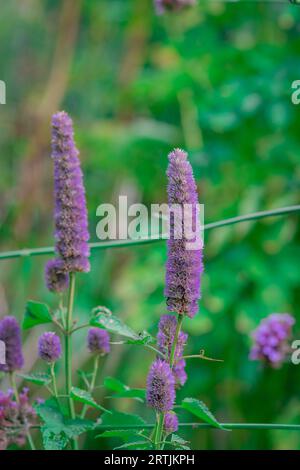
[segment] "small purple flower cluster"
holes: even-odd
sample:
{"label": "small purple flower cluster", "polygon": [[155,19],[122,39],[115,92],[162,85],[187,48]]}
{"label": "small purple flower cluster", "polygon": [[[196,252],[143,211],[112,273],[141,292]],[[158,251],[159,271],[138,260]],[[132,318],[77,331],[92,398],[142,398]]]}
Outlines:
{"label": "small purple flower cluster", "polygon": [[110,338],[108,332],[105,330],[97,328],[90,328],[88,332],[87,343],[88,348],[91,353],[99,354],[101,355],[105,355],[109,353],[110,351]]}
{"label": "small purple flower cluster", "polygon": [[44,332],[40,337],[38,343],[38,353],[40,358],[50,364],[56,362],[61,356],[61,345],[60,338],[53,332]]}
{"label": "small purple flower cluster", "polygon": [[45,278],[48,289],[53,292],[61,292],[68,288],[69,272],[86,272],[90,270],[89,258],[90,252],[88,244],[89,237],[86,202],[82,171],[80,166],[79,153],[74,143],[73,122],[66,112],[58,112],[52,116],[52,156],[54,163],[54,184],[55,210],[54,214],[55,224],[56,252],[60,258],[48,262],[45,269]]}
{"label": "small purple flower cluster", "polygon": [[167,11],[178,11],[187,7],[195,5],[196,1],[197,0],[155,0],[155,8],[158,15],[162,14],[166,12]]}
{"label": "small purple flower cluster", "polygon": [[249,356],[251,360],[260,360],[273,367],[279,367],[283,362],[287,354],[290,350],[288,343],[288,341],[291,335],[292,326],[294,325],[295,321],[291,315],[286,313],[282,314],[274,313],[263,319],[256,330],[252,334],[254,342]]}
{"label": "small purple flower cluster", "polygon": [[[157,341],[158,349],[165,355],[167,360],[169,361],[174,340],[176,329],[177,321],[175,316],[167,314],[161,317],[159,324],[159,329],[157,337]],[[183,386],[187,380],[187,376],[185,370],[186,361],[182,358],[183,350],[188,338],[188,335],[182,331],[179,334],[175,352],[175,359],[174,364],[172,370],[175,380],[176,387]]]}
{"label": "small purple flower cluster", "polygon": [[5,346],[5,353],[6,357],[5,364],[0,364],[0,371],[7,372],[13,372],[22,368],[24,364],[24,360],[22,351],[21,334],[20,327],[17,321],[14,317],[10,316],[5,316],[0,321],[0,340],[4,342]]}
{"label": "small purple flower cluster", "polygon": [[24,388],[19,396],[19,403],[14,398],[12,389],[5,393],[0,390],[0,450],[5,450],[9,445],[16,444],[19,446],[25,445],[27,431],[29,427],[35,424],[36,420],[36,414],[29,402],[28,395],[28,389]]}
{"label": "small purple flower cluster", "polygon": [[177,415],[174,412],[170,411],[172,412],[168,412],[165,414],[164,423],[164,429],[166,434],[170,434],[176,432],[178,429],[178,419]]}

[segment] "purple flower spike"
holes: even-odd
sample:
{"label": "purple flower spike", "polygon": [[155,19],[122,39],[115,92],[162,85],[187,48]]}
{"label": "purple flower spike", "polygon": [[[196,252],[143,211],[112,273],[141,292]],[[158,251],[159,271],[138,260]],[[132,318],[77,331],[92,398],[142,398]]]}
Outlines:
{"label": "purple flower spike", "polygon": [[[167,314],[161,316],[159,324],[159,330],[157,336],[157,340],[158,348],[162,353],[166,355],[167,360],[169,361],[176,331],[177,321],[174,315]],[[187,379],[187,375],[185,371],[185,360],[182,358],[184,347],[187,341],[188,335],[182,331],[179,334],[175,354],[175,361],[172,370],[176,383],[176,387],[183,386]]]}
{"label": "purple flower spike", "polygon": [[280,367],[287,355],[290,351],[290,347],[288,343],[292,331],[292,327],[295,322],[294,318],[288,313],[280,314],[274,313],[263,319],[257,328],[252,334],[254,342],[249,357],[252,360],[260,360],[269,365],[276,368]]}
{"label": "purple flower spike", "polygon": [[[200,297],[200,277],[203,270],[202,255],[202,249],[199,245],[195,250],[188,247],[187,242],[191,241],[187,236],[188,226],[186,216],[184,219],[185,224],[182,224],[182,237],[176,239],[174,217],[171,217],[170,224],[170,238],[167,243],[168,249],[168,257],[166,265],[166,278],[165,295],[168,310],[182,314],[186,314],[192,318],[198,312],[198,301]],[[168,199],[169,207],[181,207],[183,214],[187,213],[188,208],[192,208],[191,226],[195,226],[197,206],[198,202],[197,190],[191,166],[187,159],[187,153],[179,149],[176,149],[169,154],[169,164],[167,172],[168,180]]]}
{"label": "purple flower spike", "polygon": [[61,354],[61,344],[60,339],[55,333],[51,332],[44,332],[40,337],[38,343],[38,353],[40,358],[45,361],[49,363],[56,362],[60,358]]}
{"label": "purple flower spike", "polygon": [[24,364],[24,360],[22,351],[21,334],[20,327],[17,321],[13,316],[7,316],[0,320],[0,340],[4,342],[5,346],[5,356],[6,364],[0,364],[0,371],[8,372],[12,372],[18,370],[22,368]]}
{"label": "purple flower spike", "polygon": [[197,0],[154,0],[156,11],[159,15],[164,13],[167,11],[178,11],[187,7],[195,5],[196,1]]}
{"label": "purple flower spike", "polygon": [[177,415],[173,412],[168,412],[165,414],[164,425],[164,432],[165,430],[166,434],[170,434],[176,432],[178,429],[178,420]]}
{"label": "purple flower spike", "polygon": [[147,380],[147,404],[157,412],[163,412],[170,411],[173,407],[175,399],[175,383],[174,378],[172,372],[168,363],[159,359],[157,359],[152,365],[149,372]]}
{"label": "purple flower spike", "polygon": [[108,332],[105,330],[97,328],[90,328],[88,332],[88,339],[87,337],[88,348],[91,353],[94,353],[104,355],[108,354],[110,351],[110,342],[109,344],[110,338]]}
{"label": "purple flower spike", "polygon": [[60,293],[68,289],[69,283],[69,274],[65,270],[65,266],[64,262],[60,259],[49,260],[46,265],[45,270],[45,279],[47,288],[52,292],[56,293]]}
{"label": "purple flower spike", "polygon": [[62,111],[52,116],[52,157],[54,161],[54,185],[55,207],[55,225],[56,251],[64,263],[66,272],[88,272],[90,269],[89,259],[90,252],[88,244],[89,236],[86,203],[82,172],[80,166],[79,153],[74,143],[73,128],[72,120],[67,113]]}

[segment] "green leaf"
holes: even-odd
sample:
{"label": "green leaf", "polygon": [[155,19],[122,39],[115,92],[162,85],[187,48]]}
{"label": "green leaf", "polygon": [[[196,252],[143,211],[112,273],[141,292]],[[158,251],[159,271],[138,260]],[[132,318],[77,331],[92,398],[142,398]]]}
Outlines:
{"label": "green leaf", "polygon": [[218,422],[214,416],[203,402],[193,398],[185,398],[183,401],[181,406],[188,411],[196,416],[200,419],[213,426],[220,429],[227,430],[221,426]]}
{"label": "green leaf", "polygon": [[145,332],[139,334],[137,339],[130,339],[126,341],[126,344],[145,345],[150,344],[154,344],[156,343],[156,339],[146,331],[143,331]]}
{"label": "green leaf", "polygon": [[72,387],[70,394],[71,397],[75,400],[95,408],[106,412],[111,413],[95,401],[90,393],[90,392],[84,390],[76,387]]}
{"label": "green leaf", "polygon": [[[105,413],[101,416],[99,424],[99,429],[104,428],[106,425],[108,429],[111,426],[117,426],[128,425],[132,426],[136,425],[140,426],[145,424],[145,422],[140,416],[132,414],[124,413],[116,411],[112,411],[111,413]],[[96,428],[97,430],[97,425]]]}
{"label": "green leaf", "polygon": [[18,376],[22,378],[26,381],[39,385],[45,385],[49,384],[52,380],[51,375],[50,375],[46,373],[34,373],[30,374],[18,374]]}
{"label": "green leaf", "polygon": [[130,442],[114,448],[114,450],[128,449],[141,450],[148,450],[153,449],[153,448],[152,444],[148,441],[136,441],[134,442]]}
{"label": "green leaf", "polygon": [[49,308],[46,304],[29,300],[26,305],[25,315],[23,321],[22,327],[24,330],[29,329],[37,325],[42,324],[48,323],[52,322],[52,319]]}
{"label": "green leaf", "polygon": [[124,391],[129,390],[129,387],[124,384],[119,380],[115,378],[107,376],[104,380],[104,386],[109,389],[120,393]]}
{"label": "green leaf", "polygon": [[66,435],[62,433],[56,433],[46,426],[43,426],[42,429],[43,445],[45,450],[63,450],[67,444],[68,443],[68,439]]}
{"label": "green leaf", "polygon": [[134,340],[141,340],[140,336],[136,333],[128,326],[122,322],[119,318],[111,314],[105,313],[96,313],[94,317],[90,321],[90,325],[96,327],[100,328],[105,329],[113,333],[130,338]]}
{"label": "green leaf", "polygon": [[188,445],[187,447],[188,441],[186,441],[179,436],[175,434],[172,434],[171,441],[169,444],[173,445],[176,449],[177,450],[190,450],[190,448]]}
{"label": "green leaf", "polygon": [[50,400],[41,404],[35,405],[36,412],[44,422],[44,424],[41,429],[43,439],[43,443],[46,450],[62,450],[66,445],[69,439],[76,437],[84,432],[94,429],[95,425],[92,421],[85,420],[77,418],[78,419],[68,419],[59,411],[57,404]]}

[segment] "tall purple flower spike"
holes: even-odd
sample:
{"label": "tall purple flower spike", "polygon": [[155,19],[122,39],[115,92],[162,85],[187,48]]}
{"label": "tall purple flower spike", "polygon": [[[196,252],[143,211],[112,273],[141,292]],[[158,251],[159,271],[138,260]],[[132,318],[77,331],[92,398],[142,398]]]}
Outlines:
{"label": "tall purple flower spike", "polygon": [[158,15],[162,14],[166,12],[167,11],[178,11],[190,6],[192,6],[196,4],[196,0],[154,0],[155,8]]}
{"label": "tall purple flower spike", "polygon": [[[200,297],[200,278],[203,270],[202,255],[202,248],[193,249],[187,248],[187,228],[187,224],[182,224],[182,236],[180,240],[176,238],[174,218],[171,215],[170,226],[170,237],[167,243],[168,249],[168,256],[166,266],[166,278],[165,295],[168,310],[181,314],[185,314],[192,318],[198,312],[198,301]],[[169,164],[167,172],[168,180],[168,200],[169,206],[176,205],[181,208],[183,214],[188,212],[184,208],[192,207],[192,226],[195,227],[196,215],[196,210],[198,202],[197,190],[191,166],[187,159],[188,155],[182,150],[176,149],[169,154]]]}
{"label": "tall purple flower spike", "polygon": [[0,340],[4,342],[5,346],[5,354],[6,364],[0,364],[0,371],[8,372],[12,372],[18,370],[22,368],[24,364],[24,360],[22,351],[21,334],[20,327],[17,321],[14,317],[10,316],[6,316],[0,320]]}
{"label": "tall purple flower spike", "polygon": [[273,313],[262,320],[256,330],[252,334],[254,342],[249,356],[251,360],[260,360],[268,365],[277,368],[283,363],[287,355],[290,351],[290,347],[288,343],[295,320],[291,315],[286,313],[282,314]]}
{"label": "tall purple flower spike", "polygon": [[175,399],[175,383],[174,378],[172,372],[168,363],[160,359],[156,359],[153,363],[150,369],[147,380],[147,391],[146,396],[148,405],[152,408],[157,412],[163,412],[170,411],[173,407]]}
{"label": "tall purple flower spike", "polygon": [[90,252],[88,244],[89,236],[85,192],[83,182],[83,177],[80,165],[79,154],[74,142],[73,127],[72,121],[66,112],[63,111],[53,115],[52,120],[52,157],[54,162],[54,166],[55,226],[56,250],[65,265],[66,271],[71,272],[88,272],[90,268],[89,259]]}
{"label": "tall purple flower spike", "polygon": [[[170,314],[160,316],[159,329],[157,336],[157,342],[158,348],[162,353],[166,355],[167,360],[169,361],[176,331],[177,321],[175,316]],[[176,387],[183,386],[187,379],[187,375],[185,371],[186,361],[182,358],[184,347],[187,341],[188,335],[182,331],[180,331],[177,342],[175,353],[175,359],[172,371],[175,379]]]}

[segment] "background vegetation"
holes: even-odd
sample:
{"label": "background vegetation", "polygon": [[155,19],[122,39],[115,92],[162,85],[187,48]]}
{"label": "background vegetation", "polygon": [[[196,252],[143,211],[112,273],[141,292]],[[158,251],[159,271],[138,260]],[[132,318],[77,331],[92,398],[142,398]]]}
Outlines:
{"label": "background vegetation", "polygon": [[[189,152],[198,184],[201,203],[205,204],[206,222],[249,212],[299,203],[299,108],[291,103],[291,82],[299,78],[300,28],[300,8],[284,2],[245,2],[233,3],[199,0],[197,7],[177,15],[155,16],[151,0],[103,0],[99,1],[65,0],[0,0],[0,78],[7,84],[7,104],[0,107],[0,130],[1,167],[0,182],[1,250],[53,245],[52,194],[52,163],[50,157],[50,116],[58,109],[66,109],[74,119],[87,190],[91,238],[95,242],[96,208],[102,202],[116,202],[119,194],[127,194],[130,201],[149,203],[166,201],[166,176],[167,154],[173,146],[185,147]],[[249,332],[270,312],[289,312],[297,318],[295,337],[299,336],[300,271],[299,220],[297,215],[232,226],[207,233],[200,313],[185,325],[190,337],[188,353],[204,348],[208,356],[224,359],[224,363],[191,360],[188,365],[188,382],[179,395],[201,398],[222,422],[275,422],[300,423],[300,375],[297,367],[288,362],[279,370],[264,370],[260,364],[248,362]],[[84,320],[95,305],[105,305],[137,330],[147,329],[155,335],[159,316],[165,312],[163,293],[166,250],[164,242],[147,246],[93,252],[91,274],[80,276],[76,305],[76,315]],[[54,304],[54,297],[45,289],[43,271],[47,256],[0,262],[0,315],[11,314],[21,319],[27,297]],[[239,431],[227,432],[188,429],[181,434],[192,440],[192,449],[300,449],[299,433],[276,431]],[[151,354],[129,346],[115,346],[104,367],[103,375],[115,376],[133,387],[144,387]],[[26,370],[30,370],[36,359],[36,340],[42,328],[25,337]],[[75,365],[83,368],[88,360],[84,332],[77,334]],[[123,411],[133,412],[140,408],[139,402],[123,399],[105,403]],[[112,446],[113,442],[91,440],[86,443],[91,449],[101,445]],[[33,396],[41,392],[33,387]]]}

